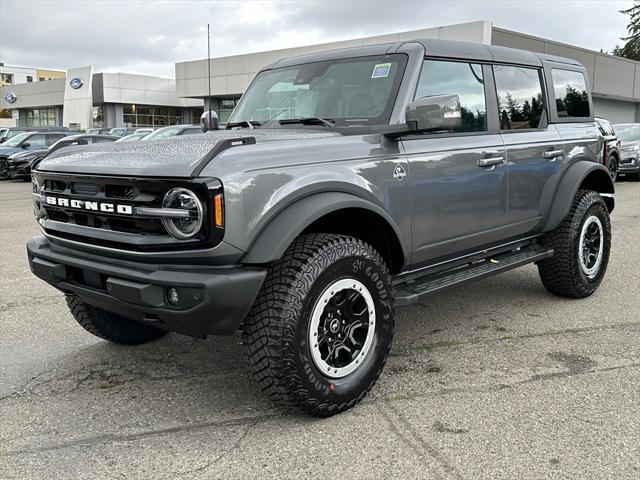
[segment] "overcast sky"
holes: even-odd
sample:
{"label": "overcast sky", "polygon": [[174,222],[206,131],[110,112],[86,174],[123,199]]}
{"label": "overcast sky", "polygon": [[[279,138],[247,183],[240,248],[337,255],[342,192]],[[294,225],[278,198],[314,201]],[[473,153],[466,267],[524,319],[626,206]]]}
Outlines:
{"label": "overcast sky", "polygon": [[479,20],[490,20],[497,26],[596,50],[612,50],[625,34],[628,18],[617,11],[632,5],[633,1],[595,0],[568,1],[558,0],[459,0],[385,1],[381,0],[331,1],[132,1],[90,0],[76,1],[54,0],[0,0],[0,62],[11,65],[61,69],[90,64],[98,71],[117,71],[174,77],[174,62],[206,58],[206,24],[211,22],[213,57],[282,48]]}

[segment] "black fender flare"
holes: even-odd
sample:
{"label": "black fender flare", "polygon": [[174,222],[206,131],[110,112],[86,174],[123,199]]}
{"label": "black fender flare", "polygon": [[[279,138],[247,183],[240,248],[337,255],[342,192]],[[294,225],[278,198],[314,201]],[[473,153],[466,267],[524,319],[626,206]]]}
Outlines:
{"label": "black fender flare", "polygon": [[310,225],[315,221],[332,212],[347,208],[360,208],[368,210],[378,215],[391,226],[403,250],[404,259],[408,258],[405,244],[402,240],[398,227],[385,210],[379,206],[358,196],[342,192],[323,192],[310,195],[298,200],[275,215],[256,237],[240,262],[246,264],[263,264],[280,259],[291,243]]}
{"label": "black fender flare", "polygon": [[585,183],[588,188],[596,191],[605,197],[605,202],[610,213],[614,207],[614,185],[608,170],[601,164],[588,161],[578,161],[569,166],[558,184],[554,198],[543,231],[551,231],[557,227],[569,213],[574,198],[579,188]]}

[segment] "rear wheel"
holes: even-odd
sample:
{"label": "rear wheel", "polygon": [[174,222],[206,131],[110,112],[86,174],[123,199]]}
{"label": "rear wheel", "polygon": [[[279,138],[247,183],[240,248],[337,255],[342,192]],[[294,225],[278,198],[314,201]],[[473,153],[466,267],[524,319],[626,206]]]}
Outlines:
{"label": "rear wheel", "polygon": [[272,265],[263,287],[243,327],[243,332],[249,367],[262,390],[278,404],[294,408],[315,416],[324,417],[339,413],[357,404],[369,391],[379,376],[386,361],[393,336],[394,323],[390,277],[384,262],[372,246],[352,237],[324,234],[302,236],[289,248],[281,260]]}
{"label": "rear wheel", "polygon": [[69,308],[76,321],[86,330],[90,333],[100,338],[116,343],[130,345],[135,345],[145,343],[160,338],[168,332],[152,326],[143,324],[106,311],[83,302],[74,295],[66,295],[66,300]]}
{"label": "rear wheel", "polygon": [[618,173],[618,161],[614,154],[608,157],[608,169],[610,174],[613,181],[614,183],[617,179]]}
{"label": "rear wheel", "polygon": [[539,274],[546,289],[556,295],[575,298],[583,298],[589,296],[597,289],[605,274],[608,262],[611,242],[611,226],[607,208],[603,200],[597,192],[580,190],[575,197],[569,214],[557,229],[545,235],[541,240],[543,246],[554,249],[554,256],[538,263]]}

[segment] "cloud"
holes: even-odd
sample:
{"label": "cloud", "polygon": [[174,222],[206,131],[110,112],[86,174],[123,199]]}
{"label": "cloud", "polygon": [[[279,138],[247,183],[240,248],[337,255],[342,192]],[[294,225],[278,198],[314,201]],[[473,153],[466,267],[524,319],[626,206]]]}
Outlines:
{"label": "cloud", "polygon": [[631,0],[621,1],[497,1],[452,0],[414,1],[403,0],[389,1],[211,1],[81,1],[1,0],[0,5],[0,60],[7,64],[65,69],[78,65],[91,64],[99,71],[121,71],[173,77],[173,63],[206,57],[206,23],[212,24],[212,55],[218,56],[305,45],[483,19],[493,21],[494,25],[596,50],[611,50],[625,33],[627,18],[617,11],[632,4]]}

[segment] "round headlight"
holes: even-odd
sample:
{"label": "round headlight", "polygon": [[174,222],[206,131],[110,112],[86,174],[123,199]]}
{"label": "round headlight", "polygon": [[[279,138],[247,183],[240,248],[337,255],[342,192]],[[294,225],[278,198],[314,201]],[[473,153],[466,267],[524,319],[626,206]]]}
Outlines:
{"label": "round headlight", "polygon": [[[162,207],[166,209],[172,209],[176,210],[176,216],[168,216],[162,218],[163,225],[169,234],[178,239],[183,240],[194,237],[200,230],[203,222],[203,209],[202,204],[194,192],[183,188],[175,188],[166,193],[163,200]],[[184,210],[184,214],[179,213]]]}

